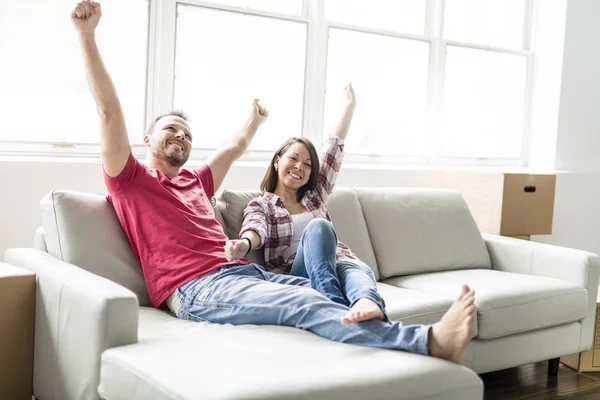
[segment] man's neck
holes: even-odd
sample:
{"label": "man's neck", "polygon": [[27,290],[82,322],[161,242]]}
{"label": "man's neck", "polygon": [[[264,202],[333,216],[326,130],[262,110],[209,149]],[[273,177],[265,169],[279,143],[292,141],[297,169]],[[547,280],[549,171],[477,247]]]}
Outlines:
{"label": "man's neck", "polygon": [[152,157],[147,157],[147,163],[148,167],[159,170],[164,174],[170,178],[176,177],[179,173],[180,168],[170,165],[166,161],[162,160]]}

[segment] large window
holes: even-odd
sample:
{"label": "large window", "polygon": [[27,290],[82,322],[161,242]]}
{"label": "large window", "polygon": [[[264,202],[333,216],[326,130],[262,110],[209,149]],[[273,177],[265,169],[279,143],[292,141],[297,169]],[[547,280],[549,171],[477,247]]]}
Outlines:
{"label": "large window", "polygon": [[[270,110],[269,119],[256,136],[246,157],[265,160],[284,139],[294,135],[305,135],[318,144],[329,134],[339,118],[343,105],[343,87],[351,81],[357,94],[358,105],[346,145],[349,159],[358,162],[399,163],[407,162],[526,165],[527,129],[531,75],[531,34],[535,0],[102,0],[103,16],[97,35],[100,49],[124,107],[129,134],[135,149],[139,151],[145,128],[154,115],[180,107],[191,116],[195,140],[193,157],[204,158],[244,124],[253,98],[259,98]],[[1,1],[0,6],[0,103],[4,124],[0,134],[0,154],[28,149],[29,153],[98,155],[99,132],[95,108],[86,81],[76,34],[70,20],[70,11],[76,2],[69,0]]]}
{"label": "large window", "polygon": [[423,153],[427,99],[429,44],[426,42],[332,28],[329,31],[329,47],[327,65],[327,83],[325,117],[325,134],[329,133],[338,119],[343,103],[342,89],[347,82],[352,82],[359,102],[347,141],[347,152],[374,155],[393,154],[418,156]]}
{"label": "large window", "polygon": [[[76,33],[69,16],[75,4],[69,0],[48,1],[33,0],[29,1],[0,1],[0,53],[2,57],[0,64],[0,108],[2,116],[2,128],[0,132],[0,142],[46,143],[50,149],[63,141],[72,144],[93,144],[99,142],[99,131],[95,106],[88,89]],[[143,130],[145,97],[148,5],[147,0],[102,0],[103,16],[97,32],[98,45],[117,88],[126,117],[129,135],[137,140]]]}
{"label": "large window", "polygon": [[446,40],[443,101],[441,155],[453,157],[519,159],[524,135],[524,116],[529,52],[526,51],[529,33],[526,29],[527,0],[498,1],[494,0],[446,0],[443,31]]}
{"label": "large window", "polygon": [[502,159],[506,162],[524,163],[521,157],[522,141],[528,139],[524,133],[529,53],[528,48],[530,9],[526,0],[451,0],[437,1],[415,0],[406,1],[380,0],[371,2],[356,0],[349,1],[325,0],[325,24],[328,31],[327,73],[325,118],[325,134],[335,121],[336,95],[332,89],[345,81],[355,81],[359,105],[347,144],[348,152],[357,154],[407,156],[425,162],[446,162],[457,159],[468,160]]}
{"label": "large window", "polygon": [[178,10],[176,41],[174,100],[175,107],[184,109],[191,117],[195,134],[194,146],[204,148],[215,148],[242,126],[247,118],[253,98],[257,98],[268,107],[270,113],[269,120],[256,136],[249,148],[269,150],[274,149],[289,136],[302,134],[302,122],[307,28],[304,23],[191,6],[179,5]]}

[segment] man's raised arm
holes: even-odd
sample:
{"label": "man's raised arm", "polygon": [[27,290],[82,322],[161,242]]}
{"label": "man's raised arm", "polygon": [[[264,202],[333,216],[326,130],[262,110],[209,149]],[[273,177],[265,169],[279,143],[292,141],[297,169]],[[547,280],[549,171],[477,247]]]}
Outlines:
{"label": "man's raised arm", "polygon": [[101,147],[103,167],[107,175],[112,177],[116,176],[122,171],[126,164],[131,150],[127,134],[123,112],[114,85],[104,65],[96,44],[95,31],[102,14],[100,4],[89,0],[83,0],[76,5],[71,15],[72,20],[78,33],[84,61],[88,83],[96,104],[101,123]]}
{"label": "man's raised arm", "polygon": [[216,192],[223,181],[233,162],[244,154],[258,129],[266,120],[268,116],[268,111],[263,105],[259,104],[259,100],[255,99],[252,104],[249,118],[237,134],[230,139],[210,157],[207,163],[211,170],[213,176],[214,190]]}

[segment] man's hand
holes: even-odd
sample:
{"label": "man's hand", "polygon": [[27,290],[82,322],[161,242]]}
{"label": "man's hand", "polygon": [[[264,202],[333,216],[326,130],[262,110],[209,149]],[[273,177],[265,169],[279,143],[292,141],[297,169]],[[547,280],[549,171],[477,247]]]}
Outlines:
{"label": "man's hand", "polygon": [[351,106],[355,106],[356,104],[356,99],[355,95],[354,90],[351,83],[350,83],[344,87],[344,93],[346,100],[347,105]]}
{"label": "man's hand", "polygon": [[265,107],[259,103],[260,99],[254,99],[254,100],[251,106],[250,120],[260,125],[265,122],[268,117],[269,113],[266,107]]}
{"label": "man's hand", "polygon": [[211,170],[213,176],[214,190],[216,192],[220,186],[234,161],[244,154],[258,129],[266,120],[269,114],[268,110],[264,106],[259,103],[259,99],[254,99],[250,108],[250,114],[237,134],[230,139],[210,157],[207,163]]}
{"label": "man's hand", "polygon": [[249,249],[249,245],[247,240],[228,240],[224,247],[225,256],[228,261],[234,261],[239,259],[245,256]]}
{"label": "man's hand", "polygon": [[89,0],[83,0],[76,5],[71,14],[71,18],[79,34],[93,34],[98,24],[102,14],[100,3]]}

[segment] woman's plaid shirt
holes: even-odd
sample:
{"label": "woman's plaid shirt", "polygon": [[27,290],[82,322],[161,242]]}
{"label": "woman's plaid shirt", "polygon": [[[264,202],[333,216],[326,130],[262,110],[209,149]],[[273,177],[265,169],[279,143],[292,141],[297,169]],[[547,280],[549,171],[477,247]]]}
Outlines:
{"label": "woman's plaid shirt", "polygon": [[[252,230],[256,232],[260,238],[259,248],[264,246],[265,268],[271,272],[289,274],[293,263],[285,262],[284,253],[291,243],[293,234],[293,227],[292,218],[287,210],[283,206],[283,198],[267,191],[262,196],[252,199],[244,211],[244,219],[240,233],[240,237],[245,231]],[[333,190],[344,154],[344,143],[341,138],[333,136],[328,138],[321,160],[318,182],[314,190],[307,191],[301,200],[301,204],[312,214],[313,218],[324,218],[331,221],[326,205],[329,196]],[[337,261],[352,260],[356,258],[347,246],[338,241],[336,252]]]}

